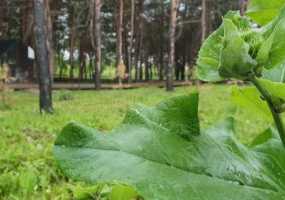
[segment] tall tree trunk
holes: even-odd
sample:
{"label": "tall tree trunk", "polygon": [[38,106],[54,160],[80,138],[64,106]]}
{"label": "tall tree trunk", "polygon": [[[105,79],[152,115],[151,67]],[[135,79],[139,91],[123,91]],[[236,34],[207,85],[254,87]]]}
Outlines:
{"label": "tall tree trunk", "polygon": [[43,112],[51,113],[53,112],[52,103],[52,84],[49,67],[49,56],[47,44],[46,42],[48,39],[46,28],[45,10],[46,8],[43,1],[41,0],[34,0],[34,4],[35,26],[35,33],[36,55],[39,75],[39,79],[40,101],[40,111]]}
{"label": "tall tree trunk", "polygon": [[[141,31],[140,40],[139,45],[140,43],[139,50],[140,48],[139,58],[140,62],[139,69],[139,81],[143,81],[143,71],[144,57],[145,51],[143,49],[143,45],[144,33]],[[141,30],[143,30],[143,26],[142,24],[142,28]]]}
{"label": "tall tree trunk", "polygon": [[137,32],[136,36],[136,40],[135,61],[135,80],[136,82],[139,81],[140,74],[139,69],[140,59],[139,61],[140,57],[141,50],[140,47],[140,40],[141,42],[140,38],[142,33],[141,32],[139,28],[138,28],[136,32]]}
{"label": "tall tree trunk", "polygon": [[[48,34],[48,46],[49,58],[50,64],[49,62],[49,67],[51,70],[51,74],[52,82],[54,79],[54,75],[55,77],[57,69],[56,60],[56,53],[55,49],[54,34],[56,30],[55,30],[53,26],[54,24],[54,19],[52,15],[51,5],[50,7],[49,5],[48,15],[48,19],[47,17],[48,22],[47,26]],[[45,0],[48,1],[50,0]]]}
{"label": "tall tree trunk", "polygon": [[128,36],[129,32],[128,28],[127,23],[124,24],[123,37],[123,53],[124,51],[123,59],[126,66],[126,72],[129,73],[129,67],[130,69],[129,62],[129,51]]}
{"label": "tall tree trunk", "polygon": [[146,51],[144,55],[145,65],[144,64],[145,68],[145,81],[149,81],[150,79],[150,65],[148,55]]}
{"label": "tall tree trunk", "polygon": [[[23,7],[22,5],[21,12],[21,41],[26,45],[32,45],[33,27],[34,22],[33,11],[33,3],[32,1],[28,1]],[[2,13],[1,11],[0,13]]]}
{"label": "tall tree trunk", "polygon": [[90,56],[91,59],[90,60],[89,66],[90,70],[89,72],[90,74],[89,73],[90,79],[91,80],[95,81],[94,80],[94,71],[95,67],[94,66],[95,60],[93,60],[94,55],[93,52],[92,52]]}
{"label": "tall tree trunk", "polygon": [[131,0],[131,19],[130,30],[129,47],[129,54],[128,58],[129,62],[129,66],[128,73],[129,73],[128,80],[129,84],[132,80],[132,71],[133,61],[132,56],[133,46],[134,34],[135,12],[135,6],[136,0]]}
{"label": "tall tree trunk", "polygon": [[160,23],[161,28],[160,29],[160,39],[159,46],[160,44],[159,57],[159,80],[163,81],[165,73],[164,62],[164,18],[165,20],[164,13],[164,0],[161,0],[160,2],[161,6],[161,10]]}
{"label": "tall tree trunk", "polygon": [[1,0],[0,3],[0,14],[1,12],[0,19],[0,39],[5,39],[7,37],[8,29],[8,0]]}
{"label": "tall tree trunk", "polygon": [[240,2],[240,15],[243,16],[244,16],[245,12],[246,12],[248,3],[250,1],[246,0],[239,0]]}
{"label": "tall tree trunk", "polygon": [[83,81],[84,64],[85,59],[84,56],[84,50],[83,52],[82,44],[80,44],[79,57],[79,68],[80,66],[79,71],[79,82],[78,80],[79,84],[82,80]]}
{"label": "tall tree trunk", "polygon": [[28,64],[27,59],[28,57],[26,49],[26,46],[32,45],[33,27],[34,22],[33,18],[33,3],[32,1],[28,1],[25,5],[21,5],[20,8],[20,15],[21,13],[20,22],[20,34],[21,42],[18,46],[17,51],[17,62],[17,66],[21,69],[22,73],[28,72],[27,76],[27,80],[32,81],[33,79],[33,66]]}
{"label": "tall tree trunk", "polygon": [[[58,63],[60,68],[59,73],[59,79],[62,80],[63,78],[64,64],[65,66],[64,60],[63,56],[64,57],[61,53],[62,52],[58,52]],[[63,50],[64,52],[64,49]]]}
{"label": "tall tree trunk", "polygon": [[206,39],[207,33],[207,0],[202,0],[202,13],[201,20],[202,34],[201,38],[202,42]]}
{"label": "tall tree trunk", "polygon": [[153,80],[153,64],[151,63],[149,63],[149,76],[150,80]]}
{"label": "tall tree trunk", "polygon": [[101,5],[101,0],[95,0],[95,17],[94,21],[95,25],[95,63],[95,87],[97,90],[101,89],[101,16],[100,18],[101,13],[101,9],[102,3]]}
{"label": "tall tree trunk", "polygon": [[70,66],[69,78],[72,79],[74,78],[74,51],[75,45],[76,29],[76,20],[73,6],[72,8],[71,15],[71,23],[69,40],[70,44],[70,56],[69,60]]}
{"label": "tall tree trunk", "polygon": [[[117,42],[116,53],[117,59],[116,61],[117,71],[120,71],[119,66],[122,63],[123,59],[123,51],[122,53],[123,47],[123,40],[122,36],[123,30],[123,14],[124,4],[123,0],[117,0]],[[122,81],[122,77],[118,76],[120,84]]]}
{"label": "tall tree trunk", "polygon": [[169,43],[169,61],[167,69],[167,73],[166,88],[167,91],[172,91],[174,90],[173,83],[173,70],[175,66],[175,43],[176,37],[175,39],[176,33],[177,17],[177,13],[178,1],[180,0],[171,0],[171,13],[170,20]]}
{"label": "tall tree trunk", "polygon": [[[183,63],[181,74],[181,80],[185,81],[185,76],[186,66],[188,58],[187,59],[188,55],[188,51],[189,45],[184,45],[182,53],[182,65]],[[189,40],[187,36],[186,31],[187,31],[185,26],[182,27],[183,35],[183,42],[184,40],[185,44],[188,44]],[[188,6],[190,5],[186,4],[185,5],[184,11],[182,15],[182,20],[185,21],[187,20],[188,10]]]}
{"label": "tall tree trunk", "polygon": [[143,1],[138,1],[137,9],[136,24],[136,32],[135,37],[136,41],[135,54],[135,80],[138,81],[140,80],[140,69],[142,60],[141,59],[142,49],[143,31],[144,22],[143,21],[143,16],[144,8]]}
{"label": "tall tree trunk", "polygon": [[55,66],[55,57],[54,52],[53,35],[53,25],[51,13],[50,4],[50,0],[45,0],[45,16],[46,22],[47,40],[47,45],[49,56],[49,66],[51,77],[52,82],[53,80],[54,72],[56,71]]}
{"label": "tall tree trunk", "polygon": [[[134,61],[135,67],[135,80],[136,82],[139,81],[139,66],[140,60],[139,62],[140,54],[140,50],[141,52],[140,45],[140,38],[139,40],[141,33],[137,33],[136,38],[135,59],[135,63]],[[136,31],[139,32],[139,30]]]}

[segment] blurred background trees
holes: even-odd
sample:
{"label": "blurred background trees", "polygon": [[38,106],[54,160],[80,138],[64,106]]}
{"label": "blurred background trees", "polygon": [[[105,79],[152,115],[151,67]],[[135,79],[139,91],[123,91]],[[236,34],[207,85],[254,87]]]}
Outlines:
{"label": "blurred background trees", "polygon": [[[196,57],[202,41],[221,23],[222,17],[228,10],[238,10],[240,1],[234,0],[129,0],[45,0],[45,29],[47,36],[47,44],[49,60],[49,68],[52,80],[56,82],[62,81],[67,82],[93,82],[98,90],[101,86],[101,82],[115,82],[120,78],[116,72],[120,63],[124,65],[122,81],[130,83],[135,82],[158,80],[168,80],[167,86],[171,86],[171,80],[186,80],[193,79]],[[38,68],[30,54],[35,54],[36,47],[34,9],[34,0],[0,0],[0,57],[1,63],[9,63],[11,74],[17,81],[38,81]],[[175,18],[171,18],[171,6],[174,1],[176,5]],[[175,26],[171,23],[175,21]]]}
{"label": "blurred background trees", "polygon": [[[46,23],[49,43],[50,69],[55,80],[72,80],[76,79],[89,80],[101,79],[100,75],[105,74],[104,72],[113,70],[120,59],[123,59],[129,81],[145,81],[157,79],[162,80],[166,78],[165,74],[168,64],[169,48],[171,4],[170,0],[113,0],[101,1],[73,0],[46,0]],[[239,0],[178,0],[177,5],[177,24],[175,34],[175,79],[185,79],[185,68],[186,64],[191,70],[194,66],[195,59],[202,40],[221,23],[221,16],[229,9],[238,9]],[[1,14],[0,19],[0,40],[17,40],[26,46],[35,47],[33,28],[35,24],[32,0],[1,0],[0,5]],[[98,49],[102,50],[102,61],[99,57]],[[100,73],[95,73],[100,63]],[[5,57],[1,53],[1,61]],[[103,75],[102,79],[109,78]],[[96,48],[99,44],[100,48]]]}

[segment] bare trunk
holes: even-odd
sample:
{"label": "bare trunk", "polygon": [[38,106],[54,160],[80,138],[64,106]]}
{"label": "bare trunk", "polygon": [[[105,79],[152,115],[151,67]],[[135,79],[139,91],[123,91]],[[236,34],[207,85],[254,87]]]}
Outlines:
{"label": "bare trunk", "polygon": [[95,49],[95,40],[94,33],[95,27],[94,29],[95,24],[94,19],[95,21],[95,0],[90,0],[89,9],[89,35],[92,48],[93,49]]}
{"label": "bare trunk", "polygon": [[141,80],[142,74],[142,55],[143,51],[142,49],[143,35],[144,27],[143,14],[144,10],[143,3],[144,2],[140,1],[138,7],[137,23],[136,38],[136,50],[135,54],[136,76],[136,81],[137,81]]}
{"label": "bare trunk", "polygon": [[5,39],[7,37],[8,29],[9,29],[8,26],[8,0],[1,0],[0,3],[0,14],[1,12],[0,21],[0,39]]}
{"label": "bare trunk", "polygon": [[161,10],[160,23],[161,27],[160,32],[160,42],[159,46],[160,44],[159,61],[159,80],[161,80],[161,82],[164,78],[165,73],[164,64],[164,17],[165,19],[164,14],[164,2],[165,1],[161,0],[160,5],[161,3]]}
{"label": "bare trunk", "polygon": [[84,67],[85,67],[84,65],[85,57],[84,59],[84,54],[81,43],[80,45],[79,58],[79,67],[80,65],[79,74],[79,82],[82,81],[83,81],[83,77]]}
{"label": "bare trunk", "polygon": [[133,63],[132,54],[133,48],[134,32],[135,15],[135,6],[136,0],[131,0],[131,25],[130,30],[129,47],[129,54],[128,58],[129,62],[129,66],[128,73],[129,73],[128,78],[128,82],[130,83],[132,79],[132,69]]}
{"label": "bare trunk", "polygon": [[69,58],[70,66],[70,71],[69,75],[70,77],[68,78],[73,79],[74,77],[74,51],[75,45],[76,29],[76,25],[75,21],[76,21],[75,17],[74,8],[72,8],[71,17],[71,27],[69,41],[70,39],[70,60]]}
{"label": "bare trunk", "polygon": [[59,75],[59,79],[62,80],[63,79],[63,75],[64,65],[65,65],[63,55],[60,54],[62,53],[58,52],[58,63],[60,68]]}
{"label": "bare trunk", "polygon": [[250,1],[246,0],[240,0],[240,15],[243,16],[244,16],[245,12],[246,12],[248,3]]}
{"label": "bare trunk", "polygon": [[[124,4],[123,0],[117,0],[118,7],[117,8],[117,45],[116,49],[117,59],[116,61],[117,71],[121,71],[121,69],[119,69],[119,65],[122,63],[123,59],[123,51],[122,53],[123,47],[122,35],[123,31],[123,14]],[[120,84],[122,81],[122,77],[120,76],[118,76],[119,82]]]}
{"label": "bare trunk", "polygon": [[136,39],[136,43],[135,58],[135,81],[138,81],[139,79],[140,74],[139,69],[140,59],[139,61],[140,57],[140,53],[141,53],[140,45],[141,47],[140,42],[141,34],[142,34],[139,28],[137,30]]}
{"label": "bare trunk", "polygon": [[202,42],[206,39],[207,33],[207,0],[202,0],[202,13],[201,20],[202,34],[201,38]]}
{"label": "bare trunk", "polygon": [[123,59],[126,66],[126,72],[129,73],[129,67],[130,69],[129,62],[129,50],[128,37],[129,31],[127,25],[127,23],[124,24],[123,37]]}
{"label": "bare trunk", "polygon": [[139,76],[139,80],[142,81],[143,81],[143,71],[144,57],[145,51],[143,49],[143,41],[144,37],[143,30],[143,23],[142,21],[141,31],[140,40],[139,45],[140,43],[139,49],[140,47],[139,61],[140,59]]}
{"label": "bare trunk", "polygon": [[140,38],[140,34],[141,33],[137,34],[137,38],[138,36],[136,44],[135,57],[135,81],[137,82],[139,79],[139,73],[140,75],[139,70],[139,66],[140,60],[139,62],[140,54],[140,50],[141,52],[140,47],[140,41],[139,36]]}
{"label": "bare trunk", "polygon": [[102,3],[101,5],[101,0],[95,0],[95,17],[94,21],[95,25],[95,60],[95,87],[97,90],[101,89],[101,16],[100,18],[101,9]]}
{"label": "bare trunk", "polygon": [[178,0],[172,0],[171,3],[171,12],[170,21],[170,25],[169,38],[170,36],[169,45],[169,63],[167,68],[167,72],[166,89],[168,91],[172,91],[174,90],[173,83],[173,70],[175,66],[175,42],[177,18],[177,12]]}
{"label": "bare trunk", "polygon": [[145,81],[149,81],[150,79],[150,65],[147,53],[146,52],[144,56],[145,64]]}
{"label": "bare trunk", "polygon": [[32,41],[31,41],[33,34],[33,26],[34,22],[33,11],[33,3],[32,1],[28,1],[26,5],[21,8],[21,39],[23,43],[27,45],[31,45]]}
{"label": "bare trunk", "polygon": [[46,41],[48,40],[48,38],[46,30],[46,22],[45,15],[46,9],[43,1],[41,0],[34,0],[34,4],[35,26],[35,36],[36,52],[37,62],[39,75],[39,79],[40,101],[40,111],[43,112],[51,113],[53,112],[52,103],[52,84],[49,67],[49,56],[48,49]]}
{"label": "bare trunk", "polygon": [[45,8],[46,6],[45,13],[46,22],[47,38],[47,45],[49,56],[49,66],[51,77],[52,82],[55,70],[55,61],[54,63],[55,57],[54,53],[53,40],[53,28],[51,12],[50,7],[49,0],[45,0]]}

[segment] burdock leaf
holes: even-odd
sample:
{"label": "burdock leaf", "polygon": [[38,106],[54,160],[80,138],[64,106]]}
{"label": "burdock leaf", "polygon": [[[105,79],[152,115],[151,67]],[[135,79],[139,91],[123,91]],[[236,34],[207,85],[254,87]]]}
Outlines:
{"label": "burdock leaf", "polygon": [[224,19],[224,39],[223,46],[221,54],[221,59],[219,68],[219,72],[222,77],[229,78],[233,78],[246,79],[250,73],[254,71],[257,64],[257,62],[251,57],[249,53],[250,47],[242,37],[241,33],[236,25],[230,19]]}
{"label": "burdock leaf", "polygon": [[[127,114],[127,118],[119,128],[108,134],[84,126],[77,123],[71,123],[64,128],[57,138],[54,149],[55,158],[59,166],[67,176],[75,180],[84,181],[91,183],[117,183],[133,187],[137,192],[147,200],[241,200],[285,200],[285,152],[281,142],[277,139],[269,137],[251,148],[246,147],[234,138],[233,118],[225,121],[199,133],[197,112],[198,108],[198,94],[193,94],[188,96],[178,97],[166,101],[154,108],[145,108],[133,109]],[[176,114],[172,116],[171,112],[185,112],[182,114]]]}
{"label": "burdock leaf", "polygon": [[285,0],[250,0],[249,3],[249,5],[247,11],[247,15],[253,19],[256,22],[261,25],[264,25],[268,23],[272,20],[279,14],[280,10],[285,4]]}

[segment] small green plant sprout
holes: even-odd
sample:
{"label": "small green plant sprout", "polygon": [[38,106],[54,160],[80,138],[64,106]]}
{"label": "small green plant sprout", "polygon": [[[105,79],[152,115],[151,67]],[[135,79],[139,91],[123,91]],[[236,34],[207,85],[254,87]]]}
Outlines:
{"label": "small green plant sprout", "polygon": [[[126,185],[130,187],[140,196],[147,200],[251,200],[285,200],[285,165],[284,130],[280,114],[284,109],[285,89],[283,84],[274,82],[282,76],[285,53],[285,9],[279,10],[285,4],[284,0],[271,0],[270,4],[263,0],[251,0],[247,17],[241,17],[238,12],[229,12],[224,18],[223,24],[204,43],[199,54],[198,65],[198,74],[201,79],[207,81],[218,81],[232,78],[249,81],[257,88],[260,94],[254,96],[253,101],[267,101],[268,107],[258,102],[258,106],[272,113],[277,129],[271,127],[259,134],[250,146],[245,146],[235,138],[235,125],[233,117],[219,122],[207,129],[200,129],[198,113],[199,95],[195,93],[166,100],[151,108],[140,106],[133,108],[128,111],[122,124],[110,134],[104,134],[99,131],[74,122],[67,125],[57,137],[54,149],[54,155],[59,167],[66,175],[74,180],[95,184],[102,183]],[[131,200],[129,195],[120,190],[120,199]],[[266,12],[268,3],[270,7],[270,12]],[[260,28],[256,28],[256,23],[260,24]],[[251,91],[247,95],[252,95]]]}

